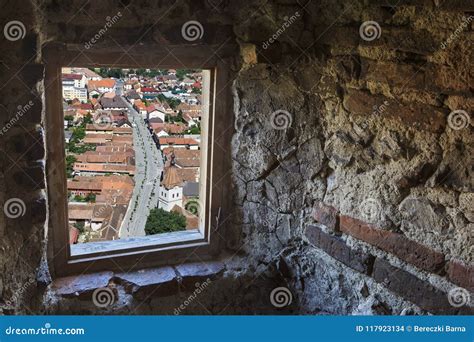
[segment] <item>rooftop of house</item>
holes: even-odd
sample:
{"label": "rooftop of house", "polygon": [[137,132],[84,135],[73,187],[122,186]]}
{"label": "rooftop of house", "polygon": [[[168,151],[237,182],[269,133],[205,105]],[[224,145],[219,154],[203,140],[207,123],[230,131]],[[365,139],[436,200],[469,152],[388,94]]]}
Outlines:
{"label": "rooftop of house", "polygon": [[172,147],[167,148],[163,149],[163,154],[168,157],[172,154],[174,155],[174,161],[177,166],[182,167],[199,167],[201,158],[201,150],[191,150],[179,148],[175,149]]}
{"label": "rooftop of house", "polygon": [[187,128],[184,124],[180,123],[177,124],[173,123],[165,123],[151,122],[151,119],[150,122],[150,128],[152,129],[157,133],[163,130],[164,131],[169,134],[180,134],[184,132]]}
{"label": "rooftop of house", "polygon": [[128,99],[132,99],[136,100],[140,99],[140,97],[138,93],[134,90],[133,89],[128,91],[127,91],[125,95]]}
{"label": "rooftop of house", "polygon": [[171,210],[173,212],[181,213],[186,219],[186,228],[187,230],[194,229],[198,229],[199,227],[199,217],[190,212],[183,208],[175,204]]}
{"label": "rooftop of house", "polygon": [[87,78],[99,78],[101,79],[102,77],[93,71],[87,68],[76,68],[76,67],[72,69],[75,73],[78,73],[83,75]]}
{"label": "rooftop of house", "polygon": [[185,182],[183,189],[183,195],[187,197],[199,197],[199,182]]}
{"label": "rooftop of house", "polygon": [[100,102],[102,106],[104,109],[109,108],[127,108],[127,105],[121,96],[116,96],[112,98],[101,97]]}
{"label": "rooftop of house", "polygon": [[87,85],[89,91],[96,90],[100,88],[114,88],[116,82],[114,79],[106,78],[107,79],[97,80],[90,80]]}
{"label": "rooftop of house", "polygon": [[162,145],[193,145],[195,146],[200,144],[197,140],[191,138],[171,137],[162,137],[160,138],[159,139],[159,144]]}
{"label": "rooftop of house", "polygon": [[158,92],[158,90],[152,87],[142,87],[141,90],[141,92]]}
{"label": "rooftop of house", "polygon": [[104,98],[106,98],[113,99],[116,95],[115,91],[113,91],[105,93],[101,96]]}
{"label": "rooftop of house", "polygon": [[125,164],[129,163],[130,156],[126,155],[125,153],[105,154],[100,154],[98,151],[94,154],[83,154],[76,157],[77,161],[83,163],[106,163]]}
{"label": "rooftop of house", "polygon": [[62,74],[62,79],[65,80],[81,80],[83,77],[83,75],[79,74],[74,74],[68,73],[70,74]]}
{"label": "rooftop of house", "polygon": [[103,146],[97,146],[96,149],[97,152],[108,153],[116,153],[127,152],[134,153],[134,148],[126,144],[116,144],[110,143]]}
{"label": "rooftop of house", "polygon": [[116,172],[117,173],[122,173],[135,174],[135,166],[133,165],[116,164],[94,163],[74,163],[73,167],[74,171],[85,172],[93,172],[112,173]]}

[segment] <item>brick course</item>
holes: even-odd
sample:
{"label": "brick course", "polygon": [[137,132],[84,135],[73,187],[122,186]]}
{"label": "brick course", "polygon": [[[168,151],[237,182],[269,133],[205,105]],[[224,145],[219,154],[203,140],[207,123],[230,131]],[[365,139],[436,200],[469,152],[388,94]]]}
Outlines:
{"label": "brick course", "polygon": [[441,271],[445,263],[445,256],[442,254],[407,238],[401,234],[379,229],[349,216],[340,215],[340,228],[342,232],[373,245],[385,251],[393,254],[403,260],[419,268],[433,273],[437,273]]}
{"label": "brick course", "polygon": [[349,267],[362,273],[369,274],[371,273],[374,258],[372,255],[352,249],[348,246],[345,243],[342,239],[328,234],[324,232],[319,228],[315,226],[308,226],[306,230],[305,234],[311,244],[321,249],[334,258]]}
{"label": "brick course", "polygon": [[374,264],[373,278],[379,283],[383,284],[386,288],[419,306],[423,309],[433,313],[444,314],[473,314],[472,310],[466,306],[458,308],[450,305],[447,294],[440,291],[432,286],[428,283],[405,271],[389,264],[387,261],[377,258]]}
{"label": "brick course", "polygon": [[469,265],[467,266],[456,260],[450,260],[447,265],[447,271],[448,279],[452,282],[473,292],[474,292],[474,265]]}

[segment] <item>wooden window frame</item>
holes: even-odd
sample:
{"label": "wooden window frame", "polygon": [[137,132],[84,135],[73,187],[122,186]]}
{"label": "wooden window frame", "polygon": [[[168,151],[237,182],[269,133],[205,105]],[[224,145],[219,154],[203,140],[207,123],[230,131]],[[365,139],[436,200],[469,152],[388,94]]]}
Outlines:
{"label": "wooden window frame", "polygon": [[[230,151],[233,128],[233,109],[230,83],[231,77],[231,66],[238,50],[232,45],[221,46],[211,45],[152,45],[115,49],[92,49],[85,51],[81,45],[50,44],[42,49],[45,68],[45,109],[44,119],[46,147],[46,173],[48,204],[48,263],[52,278],[89,272],[106,271],[127,272],[148,267],[214,259],[219,254],[224,241],[220,229],[224,217],[229,218],[231,198],[231,155]],[[67,209],[67,181],[65,171],[65,159],[61,72],[61,68],[69,66],[82,67],[108,67],[125,68],[176,69],[185,68],[210,70],[211,81],[209,103],[206,175],[201,175],[201,180],[205,177],[206,183],[205,188],[204,223],[200,238],[183,241],[175,241],[125,249],[101,252],[89,255],[73,256],[70,249]]]}

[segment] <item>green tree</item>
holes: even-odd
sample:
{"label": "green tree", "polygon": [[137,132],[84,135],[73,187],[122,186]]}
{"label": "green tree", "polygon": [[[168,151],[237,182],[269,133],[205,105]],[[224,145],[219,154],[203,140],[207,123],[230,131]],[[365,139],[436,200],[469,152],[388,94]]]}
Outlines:
{"label": "green tree", "polygon": [[74,117],[71,115],[66,115],[65,117],[64,115],[64,120],[68,121],[68,122],[70,126],[73,121],[74,121]]}
{"label": "green tree", "polygon": [[200,134],[201,132],[199,124],[195,126],[193,126],[189,129],[184,132],[186,134],[191,134],[195,135],[196,134]]}
{"label": "green tree", "polygon": [[169,232],[177,231],[181,231],[186,229],[186,220],[185,216],[180,213],[174,212],[168,212],[160,208],[155,208],[150,211],[145,227],[145,231],[147,235],[151,235]]}
{"label": "green tree", "polygon": [[75,223],[74,222],[73,226],[78,229],[80,233],[84,233],[85,229],[85,223],[82,221],[80,221]]}
{"label": "green tree", "polygon": [[82,124],[85,128],[85,124],[92,124],[93,122],[92,115],[90,114],[88,114],[84,116]]}
{"label": "green tree", "polygon": [[73,166],[76,161],[77,160],[75,156],[69,155],[66,158],[66,170],[67,178],[72,178],[73,174],[72,176],[73,170]]}
{"label": "green tree", "polygon": [[85,197],[85,201],[91,203],[95,203],[96,201],[96,194],[90,193]]}

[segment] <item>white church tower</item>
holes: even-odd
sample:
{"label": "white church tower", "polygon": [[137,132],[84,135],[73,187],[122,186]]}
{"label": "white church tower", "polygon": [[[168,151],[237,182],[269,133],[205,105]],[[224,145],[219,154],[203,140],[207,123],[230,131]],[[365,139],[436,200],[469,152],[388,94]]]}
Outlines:
{"label": "white church tower", "polygon": [[171,160],[168,167],[165,168],[165,174],[160,186],[159,200],[158,207],[170,212],[175,205],[177,205],[182,208],[183,204],[183,192],[182,181],[179,176],[177,168],[174,164],[174,155],[172,155]]}

